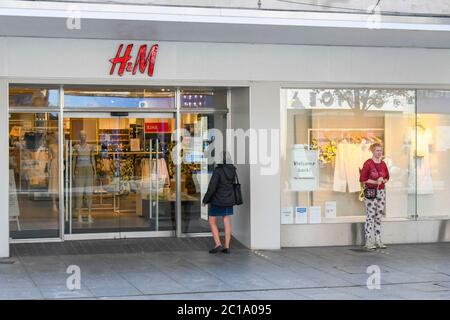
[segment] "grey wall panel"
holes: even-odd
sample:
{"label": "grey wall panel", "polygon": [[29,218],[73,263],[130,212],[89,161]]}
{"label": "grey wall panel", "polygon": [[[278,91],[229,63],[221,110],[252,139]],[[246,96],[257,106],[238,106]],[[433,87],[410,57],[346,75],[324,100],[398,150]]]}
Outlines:
{"label": "grey wall panel", "polygon": [[[7,181],[9,174],[9,152],[2,152],[0,156],[0,176],[4,182],[0,184],[0,257],[9,257],[9,211],[8,202],[9,194]],[[0,135],[2,137],[8,137],[8,113],[7,104],[8,100],[7,95],[7,82],[0,80],[0,119],[1,123],[0,126],[1,130]],[[0,139],[0,148],[5,151],[9,149],[8,143],[8,139]]]}
{"label": "grey wall panel", "polygon": [[160,42],[154,75],[151,79],[147,74],[138,74],[125,73],[121,78],[117,74],[117,69],[114,75],[109,75],[111,64],[108,60],[114,57],[120,44],[134,43],[134,55],[141,44],[153,44],[153,42],[102,40],[89,40],[37,38],[3,38],[1,55],[6,55],[6,67],[0,68],[0,76],[27,78],[78,79],[83,82],[136,80],[148,84],[158,80],[177,81],[266,81],[318,83],[375,84],[391,85],[396,84],[445,85],[450,86],[450,68],[443,68],[450,59],[450,50],[442,49],[385,48],[317,46],[271,45],[216,43]]}
{"label": "grey wall panel", "polygon": [[[250,172],[250,164],[236,164],[241,185],[244,201],[243,205],[235,207],[235,213],[232,219],[232,228],[234,237],[248,247],[251,247],[251,221],[250,217],[251,209],[250,193],[251,189]],[[250,115],[249,111],[250,107],[250,103],[249,88],[233,88],[231,91],[231,100],[230,129],[239,129],[248,130],[250,126]],[[248,147],[244,150],[233,150],[233,152],[244,152],[248,159]]]}
{"label": "grey wall panel", "polygon": [[280,249],[280,173],[279,168],[275,168],[274,173],[267,169],[271,167],[264,164],[264,160],[261,156],[260,152],[266,146],[273,164],[279,161],[279,136],[275,142],[275,151],[271,145],[271,139],[265,139],[261,133],[265,131],[270,132],[279,132],[280,124],[280,86],[276,83],[252,83],[250,95],[250,128],[254,130],[258,130],[258,160],[256,164],[252,164],[250,169],[251,191],[251,249]]}

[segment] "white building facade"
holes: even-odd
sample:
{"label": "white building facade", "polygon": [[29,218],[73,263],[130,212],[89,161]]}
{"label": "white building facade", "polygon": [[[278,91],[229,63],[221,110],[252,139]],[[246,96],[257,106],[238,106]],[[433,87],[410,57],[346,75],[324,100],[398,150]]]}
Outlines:
{"label": "white building facade", "polygon": [[[1,177],[0,257],[8,257],[10,242],[51,241],[135,237],[182,237],[201,236],[208,233],[207,209],[200,206],[212,166],[201,154],[221,137],[219,133],[211,134],[211,129],[219,129],[228,146],[232,145],[234,131],[255,132],[257,139],[235,147],[232,151],[245,155],[246,162],[237,164],[245,204],[236,208],[233,218],[233,236],[251,249],[277,249],[281,247],[347,245],[361,244],[363,240],[364,205],[359,199],[359,167],[367,155],[361,147],[374,142],[382,142],[391,177],[387,190],[386,208],[382,223],[384,243],[438,242],[450,240],[448,195],[450,174],[446,165],[450,156],[450,71],[449,24],[445,18],[391,17],[234,9],[91,4],[77,4],[74,8],[62,3],[6,1],[0,5],[0,69],[1,143],[4,151],[0,156]],[[177,128],[189,132],[182,163],[173,163],[169,157],[181,142],[175,134]],[[124,57],[128,47],[130,59],[114,65],[114,58]],[[144,54],[136,62],[140,48]],[[253,163],[254,149],[259,153]]]}

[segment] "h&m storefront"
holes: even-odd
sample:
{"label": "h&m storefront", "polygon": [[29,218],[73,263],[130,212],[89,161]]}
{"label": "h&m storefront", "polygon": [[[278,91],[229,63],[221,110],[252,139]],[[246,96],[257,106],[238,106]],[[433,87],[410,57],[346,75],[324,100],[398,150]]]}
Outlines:
{"label": "h&m storefront", "polygon": [[[0,37],[0,67],[1,141],[4,152],[1,156],[3,182],[1,186],[1,251],[4,256],[10,241],[57,241],[83,239],[165,236],[196,236],[208,234],[207,211],[200,204],[213,166],[205,157],[206,151],[219,140],[245,156],[246,162],[237,164],[245,204],[237,208],[233,220],[233,236],[251,249],[275,249],[285,246],[308,246],[361,244],[363,235],[364,206],[358,199],[359,185],[356,180],[361,160],[368,156],[366,148],[370,142],[382,142],[391,174],[383,223],[384,242],[392,243],[449,241],[448,186],[450,179],[446,165],[449,156],[448,131],[450,120],[450,71],[441,67],[450,57],[450,50],[212,43],[158,42],[157,54],[142,63],[135,60],[142,45],[147,45],[144,57],[152,50],[153,42]],[[245,145],[234,144],[236,131],[256,133],[257,140],[247,139]],[[114,65],[114,58],[123,55],[129,44],[133,44],[128,63]],[[178,144],[183,146],[182,162],[174,163],[172,155]],[[176,129],[188,132],[189,139],[176,140]],[[257,161],[249,161],[255,149]]]}

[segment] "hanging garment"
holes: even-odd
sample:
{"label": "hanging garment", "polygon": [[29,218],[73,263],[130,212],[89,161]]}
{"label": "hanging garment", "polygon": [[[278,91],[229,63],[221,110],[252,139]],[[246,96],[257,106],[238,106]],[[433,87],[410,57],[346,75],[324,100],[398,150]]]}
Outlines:
{"label": "hanging garment", "polygon": [[373,156],[371,151],[370,150],[371,143],[365,139],[362,139],[361,144],[360,142],[361,154],[360,167],[359,167],[361,170],[366,160],[370,159]]}
{"label": "hanging garment", "polygon": [[[152,159],[150,172],[150,159],[143,159],[141,162],[141,170],[142,174],[141,181],[141,194],[146,196],[149,192],[150,188],[155,192],[158,187],[158,192],[162,192],[164,187],[170,184],[170,177],[168,173],[168,169],[167,164],[165,159]],[[150,179],[151,181],[151,187],[150,184]]]}
{"label": "hanging garment", "polygon": [[51,158],[48,164],[49,176],[48,189],[49,193],[54,194],[60,193],[59,192],[59,180],[58,155],[58,145],[56,144],[51,144],[49,148],[49,151]]}
{"label": "hanging garment", "polygon": [[149,181],[150,177],[150,163],[148,158],[146,158],[141,160],[141,181],[144,182]]}
{"label": "hanging garment", "polygon": [[349,192],[360,192],[359,171],[360,166],[361,168],[361,163],[362,153],[360,144],[353,144],[345,142],[342,142],[337,145],[337,150],[335,160],[335,166],[333,186],[333,191],[340,192],[346,192],[348,184],[348,188]]}
{"label": "hanging garment", "polygon": [[154,159],[152,161],[152,181],[156,181],[158,178],[160,186],[161,184],[165,185],[169,184],[169,176],[166,162],[164,158],[158,160]]}
{"label": "hanging garment", "polygon": [[[432,130],[419,127],[417,129],[416,152],[414,149],[414,144],[411,144],[410,151],[409,171],[408,182],[408,193],[413,194],[417,192],[418,195],[432,194],[434,191],[431,173],[429,147],[432,142]],[[416,134],[415,130],[411,127],[409,134],[410,141],[413,141]],[[415,156],[417,151],[417,157]]]}
{"label": "hanging garment", "polygon": [[46,169],[45,171],[48,161],[48,150],[42,146],[35,152],[31,152],[33,161],[31,169],[29,173],[30,183],[32,185],[45,185],[47,176]]}

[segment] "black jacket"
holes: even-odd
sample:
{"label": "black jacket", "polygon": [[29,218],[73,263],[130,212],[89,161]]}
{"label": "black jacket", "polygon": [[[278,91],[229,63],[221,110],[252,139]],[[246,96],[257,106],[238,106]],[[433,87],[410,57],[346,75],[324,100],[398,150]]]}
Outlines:
{"label": "black jacket", "polygon": [[231,164],[218,164],[214,170],[210,181],[208,187],[207,191],[203,199],[203,204],[210,204],[217,206],[231,206],[235,205],[235,201],[233,184],[235,180],[236,174],[236,167]]}

